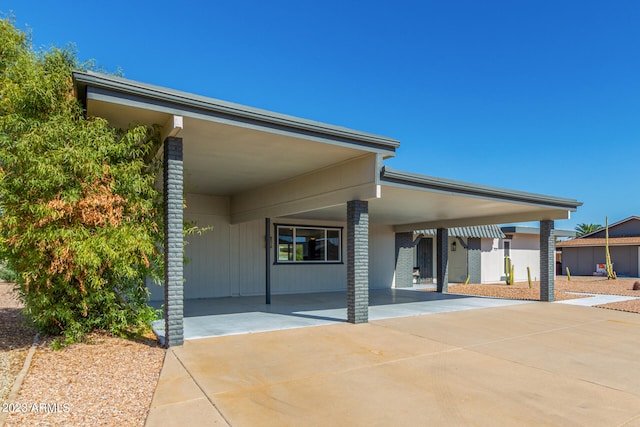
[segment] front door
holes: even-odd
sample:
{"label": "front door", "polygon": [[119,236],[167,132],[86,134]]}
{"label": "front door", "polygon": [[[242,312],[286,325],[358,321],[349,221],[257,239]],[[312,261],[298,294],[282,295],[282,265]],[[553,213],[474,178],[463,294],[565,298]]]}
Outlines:
{"label": "front door", "polygon": [[424,279],[433,279],[433,238],[422,238],[419,242],[417,248],[417,267],[419,268],[421,281]]}

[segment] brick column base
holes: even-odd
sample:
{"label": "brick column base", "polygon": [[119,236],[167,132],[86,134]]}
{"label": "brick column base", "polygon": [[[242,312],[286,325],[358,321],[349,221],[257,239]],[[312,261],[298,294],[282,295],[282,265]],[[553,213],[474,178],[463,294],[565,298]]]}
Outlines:
{"label": "brick column base", "polygon": [[183,289],[183,144],[181,138],[168,137],[164,142],[163,174],[164,178],[164,260],[165,264],[164,273],[164,288],[165,304],[164,308],[165,328],[165,347],[182,345],[184,340],[183,317],[184,296]]}
{"label": "brick column base", "polygon": [[412,232],[400,232],[395,234],[395,251],[396,255],[395,274],[395,288],[410,287],[413,285],[414,249],[415,245]]}
{"label": "brick column base", "polygon": [[347,203],[347,320],[351,323],[364,323],[368,322],[368,311],[369,301],[368,290],[369,286],[368,279],[368,234],[369,230],[368,205],[367,201],[352,200]]}
{"label": "brick column base", "polygon": [[448,229],[438,227],[437,232],[437,292],[444,293],[448,292]]}
{"label": "brick column base", "polygon": [[544,220],[540,222],[540,301],[553,302],[555,298],[554,293],[555,271],[555,245],[554,224],[554,220]]}

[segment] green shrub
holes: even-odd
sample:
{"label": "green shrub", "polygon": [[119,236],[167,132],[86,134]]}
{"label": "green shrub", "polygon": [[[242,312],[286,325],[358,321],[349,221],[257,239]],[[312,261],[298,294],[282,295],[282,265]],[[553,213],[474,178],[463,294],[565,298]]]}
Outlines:
{"label": "green shrub", "polygon": [[161,278],[162,259],[157,243],[161,241],[161,196],[154,187],[156,172],[145,161],[157,146],[158,140],[153,130],[144,126],[136,126],[126,130],[113,129],[104,119],[86,117],[73,92],[72,71],[80,66],[72,50],[53,48],[40,52],[34,52],[28,37],[14,26],[12,19],[2,19],[0,25],[0,256],[6,262],[6,267],[18,274],[15,278],[28,315],[43,333],[63,335],[67,341],[75,341],[91,330],[102,329],[118,335],[142,332],[155,317],[155,311],[147,305],[146,277]]}

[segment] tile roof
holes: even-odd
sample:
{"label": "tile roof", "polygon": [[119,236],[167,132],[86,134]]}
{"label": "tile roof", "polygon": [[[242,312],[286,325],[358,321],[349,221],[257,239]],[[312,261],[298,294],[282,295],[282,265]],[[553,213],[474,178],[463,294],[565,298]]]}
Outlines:
{"label": "tile roof", "polygon": [[[448,228],[449,236],[457,237],[478,238],[495,238],[502,239],[506,237],[498,225],[484,225],[482,226],[476,226],[460,227]],[[427,230],[417,230],[413,232],[416,234],[422,234],[428,236],[436,236],[436,229],[429,229]]]}
{"label": "tile roof", "polygon": [[[556,247],[582,247],[605,246],[605,238],[589,238],[583,239],[579,238],[577,239],[568,240],[556,243]],[[609,238],[609,246],[640,246],[640,236],[636,236],[634,237],[623,237]]]}

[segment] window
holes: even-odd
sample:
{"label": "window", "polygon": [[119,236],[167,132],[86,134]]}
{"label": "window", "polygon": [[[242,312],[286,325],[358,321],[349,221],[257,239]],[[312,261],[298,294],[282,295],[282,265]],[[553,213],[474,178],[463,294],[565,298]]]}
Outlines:
{"label": "window", "polygon": [[504,256],[506,257],[510,257],[511,243],[511,241],[509,240],[504,240],[503,242],[504,252]]}
{"label": "window", "polygon": [[276,257],[277,263],[294,263],[298,262],[305,263],[332,263],[341,262],[341,228],[308,227],[281,225],[276,225],[277,250]]}

